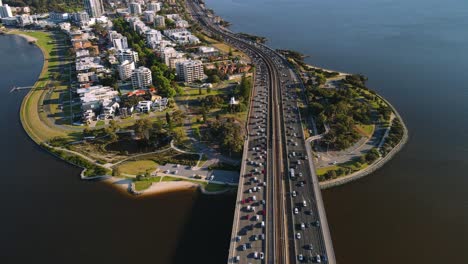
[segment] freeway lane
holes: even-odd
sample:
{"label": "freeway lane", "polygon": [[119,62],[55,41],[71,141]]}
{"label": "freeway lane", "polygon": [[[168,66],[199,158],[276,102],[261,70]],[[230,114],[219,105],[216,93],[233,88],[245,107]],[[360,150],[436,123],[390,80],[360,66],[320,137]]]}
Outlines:
{"label": "freeway lane", "polygon": [[[267,47],[240,38],[215,24],[198,4],[188,1],[192,16],[197,19],[208,34],[220,36],[225,41],[248,55],[259,70],[256,74],[254,93],[260,92],[252,101],[253,107],[249,113],[248,142],[248,150],[243,158],[243,164],[233,227],[232,243],[229,253],[228,262],[253,263],[285,263],[310,262],[335,263],[326,217],[316,179],[310,154],[306,154],[306,147],[300,115],[297,104],[301,101],[296,94],[303,94],[303,85],[296,80],[287,61],[277,53]],[[249,200],[246,206],[246,199],[251,199],[250,192],[263,181],[263,189],[256,194],[263,199],[261,204]],[[259,110],[260,117],[256,116],[257,100],[265,100]],[[264,163],[252,162],[252,158],[262,154],[261,161],[266,161],[267,167]],[[258,236],[267,240],[258,244]],[[256,122],[262,122],[263,126],[256,127]],[[253,180],[246,180],[245,177],[257,177]],[[246,218],[242,213],[253,213]],[[250,220],[254,222],[260,228],[255,228]],[[247,238],[255,242],[245,242]],[[248,189],[248,185],[255,186]],[[262,207],[260,212],[257,207]],[[257,84],[258,79],[262,82]]]}

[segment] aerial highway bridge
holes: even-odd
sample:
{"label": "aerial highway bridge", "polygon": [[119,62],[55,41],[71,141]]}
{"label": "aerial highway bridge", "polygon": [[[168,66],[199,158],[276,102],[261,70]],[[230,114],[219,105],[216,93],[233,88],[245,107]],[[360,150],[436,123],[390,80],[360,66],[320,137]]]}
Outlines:
{"label": "aerial highway bridge", "polygon": [[194,20],[198,22],[205,33],[213,37],[220,38],[225,42],[248,55],[255,67],[253,87],[247,124],[247,136],[245,141],[239,186],[237,194],[233,224],[227,263],[336,263],[327,220],[310,148],[306,146],[298,103],[305,101],[304,88],[301,80],[284,57],[266,46],[240,37],[217,24],[212,14],[206,11],[204,4],[196,0],[186,0],[187,6]]}

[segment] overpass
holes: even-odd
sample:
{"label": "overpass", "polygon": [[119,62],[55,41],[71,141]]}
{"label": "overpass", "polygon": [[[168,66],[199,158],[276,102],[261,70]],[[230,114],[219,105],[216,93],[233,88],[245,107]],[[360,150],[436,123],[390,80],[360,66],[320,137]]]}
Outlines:
{"label": "overpass", "polygon": [[304,262],[336,263],[323,203],[310,151],[306,146],[298,103],[305,102],[303,84],[285,58],[266,46],[241,38],[216,24],[211,16],[197,0],[187,0],[187,6],[193,18],[198,21],[204,31],[209,35],[218,37],[247,54],[255,66],[255,75],[247,124],[248,135],[245,142],[239,185],[236,201],[230,247],[227,263],[300,263]]}

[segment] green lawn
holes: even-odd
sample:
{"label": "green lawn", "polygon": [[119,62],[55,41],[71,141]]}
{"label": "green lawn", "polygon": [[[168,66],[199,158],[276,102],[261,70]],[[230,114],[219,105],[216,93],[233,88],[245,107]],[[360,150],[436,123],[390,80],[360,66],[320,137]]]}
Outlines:
{"label": "green lawn", "polygon": [[[356,171],[361,170],[369,166],[368,165],[367,163],[361,164],[356,161],[353,160],[345,163],[324,167],[316,169],[317,176],[320,178],[324,175],[329,171],[335,170],[336,171],[340,169],[349,169],[351,170],[350,174]],[[339,175],[338,177],[347,176],[345,175]]]}
{"label": "green lawn", "polygon": [[160,182],[161,178],[161,177],[157,176],[159,177],[152,177],[139,181],[134,181],[135,186],[135,190],[138,191],[142,191],[149,188],[152,184],[153,182],[158,183],[156,182]]}
{"label": "green lawn", "polygon": [[375,125],[373,124],[369,125],[365,125],[361,124],[360,125],[356,125],[355,128],[357,132],[366,137],[369,138],[371,137],[374,131],[375,127]]}
{"label": "green lawn", "polygon": [[[36,31],[32,32],[11,31],[12,34],[23,34],[33,37],[37,39],[36,45],[41,48],[44,55],[44,66],[38,80],[35,84],[34,88],[25,96],[21,109],[21,121],[27,133],[38,143],[46,141],[51,138],[59,136],[62,137],[70,137],[71,133],[68,131],[61,130],[51,124],[47,117],[49,113],[45,111],[42,105],[45,95],[49,90],[45,89],[50,79],[50,75],[51,71],[56,69],[60,62],[60,57],[58,53],[55,49],[55,40],[49,32]],[[57,39],[63,39],[63,35],[57,37]],[[54,106],[52,106],[52,110],[54,110]]]}
{"label": "green lawn", "polygon": [[159,165],[157,163],[151,160],[139,160],[137,161],[133,161],[125,162],[117,167],[119,168],[120,172],[121,173],[132,175],[138,175],[143,174],[150,170],[155,170],[157,165]]}
{"label": "green lawn", "polygon": [[317,176],[320,176],[325,174],[329,171],[334,170],[336,170],[340,167],[336,165],[332,165],[334,166],[330,166],[319,168],[316,170]]}

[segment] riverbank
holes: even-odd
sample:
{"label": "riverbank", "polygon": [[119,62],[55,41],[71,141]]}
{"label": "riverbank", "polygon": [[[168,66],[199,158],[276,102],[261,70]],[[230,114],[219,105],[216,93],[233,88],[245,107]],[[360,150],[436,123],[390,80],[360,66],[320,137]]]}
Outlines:
{"label": "riverbank", "polygon": [[381,157],[368,166],[363,169],[348,175],[334,179],[323,181],[319,183],[321,189],[326,189],[338,186],[357,180],[374,172],[379,169],[392,159],[406,144],[409,138],[409,133],[407,128],[402,118],[394,106],[384,98],[378,94],[377,96],[389,105],[396,117],[402,123],[404,133],[402,138],[398,144],[388,153],[383,157]]}
{"label": "riverbank", "polygon": [[[111,171],[105,166],[96,162],[88,157],[64,148],[51,146],[48,141],[54,137],[68,137],[71,135],[65,131],[60,131],[46,122],[46,118],[41,116],[41,105],[45,95],[50,90],[46,88],[50,78],[49,68],[61,65],[61,61],[65,59],[57,53],[52,54],[54,48],[56,48],[57,36],[48,32],[22,32],[15,30],[7,33],[20,36],[29,42],[33,42],[41,50],[43,58],[43,66],[37,80],[30,91],[25,96],[22,101],[19,114],[21,123],[24,130],[29,137],[44,150],[48,152],[52,155],[75,166],[82,168],[81,177],[82,180],[89,180],[104,179],[103,182],[107,183],[129,194],[137,195],[141,194],[147,196],[161,193],[185,190],[191,190],[198,187],[205,194],[214,194],[223,193],[218,190],[214,191],[205,190],[204,185],[186,181],[170,181],[152,184],[150,188],[142,192],[138,192],[131,188],[126,187],[121,183],[115,184],[123,179],[111,176]],[[93,171],[107,171],[107,173],[101,176],[94,176]],[[38,36],[29,36],[26,34],[33,34]]]}
{"label": "riverbank", "polygon": [[[317,174],[321,180],[320,185],[321,189],[331,188],[332,187],[342,185],[351,181],[356,180],[370,174],[380,168],[392,158],[401,150],[408,140],[408,130],[401,116],[393,105],[380,95],[372,91],[371,92],[377,99],[386,104],[393,114],[395,118],[401,125],[403,134],[397,144],[389,150],[387,145],[384,149],[382,147],[388,138],[389,133],[396,122],[394,119],[392,123],[392,114],[390,114],[390,118],[387,122],[387,130],[378,143],[373,149],[380,151],[380,156],[369,164],[357,162],[353,161],[359,156],[355,156],[351,161],[343,163],[338,163],[334,162],[332,166],[321,168],[320,169],[327,169],[326,172],[334,174],[332,179],[326,179],[322,170],[322,175],[318,175],[319,171],[316,169]],[[339,87],[343,88],[348,86],[340,86],[334,87],[327,84],[329,80],[343,80],[354,76],[350,73],[336,71],[304,63],[303,60],[304,56],[300,53],[287,50],[284,54],[298,73],[298,77],[302,79],[303,83],[307,83],[304,78],[308,79],[307,84],[309,86],[313,83],[317,83],[317,80],[312,81],[310,72],[320,71],[321,74],[326,73],[325,78],[316,84],[315,89],[335,89]],[[308,148],[314,140],[320,139],[329,132],[327,131],[319,135],[315,123],[315,118],[310,118],[311,127],[305,130],[306,135],[310,131],[314,131],[315,135],[307,139]],[[353,166],[349,169],[347,163],[359,164],[357,168]],[[336,173],[342,171],[344,166],[345,174],[343,175]],[[364,88],[370,91],[365,85],[364,80],[361,84]],[[317,158],[321,156],[314,152]],[[360,77],[363,81],[366,77]],[[372,131],[375,133],[375,126]],[[367,136],[369,141],[371,136]],[[350,154],[346,152],[346,157]],[[361,158],[366,157],[366,153]],[[350,170],[350,174],[345,173]],[[318,79],[315,75],[311,75]]]}

